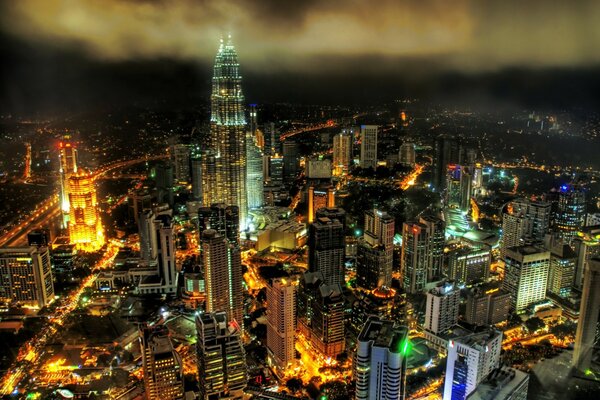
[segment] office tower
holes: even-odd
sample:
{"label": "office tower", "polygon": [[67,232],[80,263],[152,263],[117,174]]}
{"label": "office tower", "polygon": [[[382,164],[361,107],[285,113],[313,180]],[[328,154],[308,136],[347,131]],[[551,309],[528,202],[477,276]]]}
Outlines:
{"label": "office tower", "polygon": [[551,252],[549,270],[547,289],[548,292],[561,297],[566,298],[570,297],[571,289],[573,285],[575,273],[575,269],[577,262],[577,255],[570,246],[561,243],[548,248]]}
{"label": "office tower", "polygon": [[325,357],[334,357],[344,351],[345,346],[344,325],[344,298],[340,284],[329,285],[324,282],[323,275],[319,272],[306,272],[300,280],[297,298],[298,319],[297,321],[299,330],[319,353]]}
{"label": "office tower", "polygon": [[156,165],[154,171],[154,176],[156,185],[157,197],[157,203],[166,203],[173,207],[174,201],[174,173],[173,166],[167,163],[161,162]]}
{"label": "office tower", "polygon": [[443,275],[445,236],[445,224],[443,220],[431,215],[424,215],[419,218],[419,222],[426,227],[427,235],[426,263],[427,267],[427,278],[428,282],[435,281]]}
{"label": "office tower", "polygon": [[93,175],[80,170],[78,172],[70,175],[69,180],[69,201],[70,205],[69,230],[70,243],[75,244],[78,249],[86,251],[94,251],[100,248],[104,243],[104,239],[101,221],[98,214],[96,199],[96,192]]}
{"label": "office tower", "polygon": [[527,400],[529,381],[529,374],[519,370],[507,367],[500,367],[491,372],[468,397],[468,400]]}
{"label": "office tower", "polygon": [[181,357],[174,349],[169,334],[168,328],[163,325],[151,326],[142,326],[140,330],[140,342],[143,365],[144,381],[147,400],[184,400],[183,369]]}
{"label": "office tower", "polygon": [[228,242],[226,238],[213,229],[207,229],[201,233],[201,249],[204,271],[206,291],[206,312],[217,312],[224,311],[227,315],[227,319],[241,325],[243,321],[243,297],[242,278],[241,255],[238,247]]}
{"label": "office tower", "polygon": [[442,135],[437,138],[434,143],[433,172],[433,176],[432,187],[438,192],[442,192],[446,187],[446,174],[448,165],[460,163],[460,146],[456,140]]}
{"label": "office tower", "polygon": [[199,146],[193,146],[190,151],[190,160],[191,172],[190,170],[192,189],[192,199],[195,201],[202,201],[202,152]]}
{"label": "office tower", "polygon": [[402,165],[411,167],[415,165],[415,160],[416,156],[414,143],[410,142],[403,142],[399,150],[399,161]]}
{"label": "office tower", "polygon": [[502,288],[511,294],[511,309],[518,313],[522,313],[530,306],[540,301],[545,299],[550,259],[550,252],[539,247],[530,245],[513,247],[506,250],[505,269],[505,275]]}
{"label": "office tower", "polygon": [[559,188],[557,210],[554,221],[556,230],[566,243],[570,244],[578,231],[585,226],[586,212],[586,199],[585,192],[582,187],[573,185],[564,185]]}
{"label": "office tower", "polygon": [[274,366],[278,371],[285,373],[285,370],[295,361],[295,350],[294,345],[295,341],[296,321],[296,294],[298,282],[283,278],[271,279],[266,288],[266,294],[268,307],[267,312],[267,347]]}
{"label": "office tower", "polygon": [[209,207],[201,207],[198,211],[198,229],[200,237],[203,231],[207,229],[212,229],[217,231],[222,236],[226,237],[230,244],[238,245],[239,241],[239,215],[237,206],[228,206],[224,204],[214,204]]}
{"label": "office tower", "polygon": [[591,226],[581,229],[573,241],[574,247],[578,257],[575,272],[574,282],[573,286],[578,289],[581,290],[583,283],[584,272],[589,261],[594,257],[600,257],[600,225],[595,226]]}
{"label": "office tower", "polygon": [[237,54],[230,37],[225,44],[222,40],[215,59],[212,83],[210,129],[209,139],[206,148],[206,155],[203,159],[203,186],[202,190],[204,207],[216,203],[238,206],[240,228],[244,231],[247,217],[246,158],[246,123],[244,101],[241,84],[242,78],[240,74]]}
{"label": "office tower", "polygon": [[467,291],[466,309],[464,317],[467,323],[480,326],[485,325],[493,325],[504,321],[508,318],[511,300],[510,294],[498,288],[491,288],[486,290],[481,288],[473,288]]}
{"label": "office tower", "polygon": [[282,155],[276,154],[272,155],[274,156],[269,157],[269,178],[271,186],[278,186],[278,187],[283,185],[283,178],[284,160]]}
{"label": "office tower", "polygon": [[319,187],[309,186],[308,191],[308,222],[311,223],[314,221],[316,214],[320,209],[325,208],[330,208],[335,207],[335,197],[334,188],[331,186],[321,186]]}
{"label": "office tower", "polygon": [[472,196],[472,184],[473,178],[472,173],[470,168],[465,166],[461,166],[460,179],[460,198],[459,207],[463,212],[467,212],[470,207],[470,203]]}
{"label": "office tower", "polygon": [[179,144],[172,144],[170,147],[170,157],[171,163],[174,168],[174,179],[177,183],[181,184],[185,184],[189,183],[191,179],[190,162],[190,156],[191,150],[189,145],[185,144],[177,143]]}
{"label": "office tower", "polygon": [[262,207],[264,203],[263,172],[263,154],[256,142],[256,137],[254,137],[249,130],[246,140],[247,174],[246,178],[247,198],[248,209],[256,209]]}
{"label": "office tower", "polygon": [[470,284],[487,280],[489,276],[489,272],[491,261],[491,249],[486,246],[479,248],[465,246],[449,252],[447,256],[448,260],[448,278],[467,284]]}
{"label": "office tower", "polygon": [[377,146],[378,126],[374,125],[361,125],[361,153],[360,164],[361,168],[371,168],[376,169],[378,160]]}
{"label": "office tower", "polygon": [[527,239],[537,242],[543,241],[550,228],[551,212],[551,204],[548,202],[538,201],[534,201],[527,199],[517,199],[512,202],[513,208],[517,210],[520,214],[525,215],[530,222],[528,229],[527,236],[526,234]]}
{"label": "office tower", "polygon": [[395,220],[388,213],[376,209],[365,211],[365,228],[363,236],[359,243],[357,251],[356,274],[356,280],[358,285],[365,289],[370,290],[380,287],[391,288],[392,273],[393,265],[393,239],[395,231]]}
{"label": "office tower", "polygon": [[163,293],[177,293],[177,288],[178,274],[176,262],[176,250],[174,232],[174,226],[170,216],[164,214],[155,216],[153,223],[154,225],[154,234],[156,237],[156,250],[158,270],[161,280]]}
{"label": "office tower", "polygon": [[287,140],[283,142],[282,150],[283,160],[283,177],[286,182],[290,182],[295,180],[299,172],[300,166],[300,157],[299,152],[298,145],[295,141],[291,140]]}
{"label": "office tower", "polygon": [[30,247],[0,248],[0,301],[33,307],[42,308],[54,301],[54,291],[49,250],[45,247],[30,246]]}
{"label": "office tower", "polygon": [[247,368],[244,349],[241,339],[241,329],[237,322],[229,320],[226,312],[217,312],[213,313],[200,313],[195,320],[197,332],[197,357],[200,393],[199,398],[203,400],[224,399],[242,399],[244,395],[243,391],[247,383]]}
{"label": "office tower", "polygon": [[154,228],[155,222],[155,216],[152,210],[147,209],[140,214],[138,222],[138,229],[140,241],[140,264],[147,266],[150,265],[155,265],[157,261],[158,253],[157,236]]}
{"label": "office tower", "polygon": [[333,138],[333,176],[343,176],[347,174],[352,161],[352,134],[347,130],[343,130]]}
{"label": "office tower", "polygon": [[401,255],[401,268],[404,289],[407,293],[414,294],[423,291],[427,282],[427,271],[426,266],[427,252],[427,244],[428,240],[427,236],[426,227],[418,222],[405,222],[403,225],[402,235],[403,241]]}
{"label": "office tower", "polygon": [[437,334],[443,333],[457,324],[458,320],[460,300],[460,288],[452,281],[444,281],[434,288],[427,292],[426,309],[424,328],[428,331]]}
{"label": "office tower", "polygon": [[345,285],[345,279],[344,265],[345,261],[345,244],[344,221],[345,216],[342,213],[341,220],[333,219],[323,216],[319,216],[316,221],[309,226],[308,247],[308,265],[309,271],[322,273],[324,282],[330,285],[335,284]]}
{"label": "office tower", "polygon": [[263,149],[265,156],[269,157],[281,152],[281,143],[279,139],[280,135],[278,131],[273,122],[269,122],[264,124],[263,128],[264,130],[264,149]]}
{"label": "office tower", "polygon": [[130,217],[136,225],[139,224],[139,218],[142,212],[152,207],[152,196],[147,188],[142,188],[138,189],[135,189],[130,192],[127,197],[128,203],[128,212]]}
{"label": "office tower", "polygon": [[575,369],[583,373],[590,368],[595,345],[600,309],[600,257],[595,257],[588,262],[584,273],[583,286],[579,316],[575,340],[575,345],[572,364]]}
{"label": "office tower", "polygon": [[50,232],[45,229],[30,231],[27,235],[28,246],[38,246],[48,247],[50,243]]}
{"label": "office tower", "polygon": [[405,400],[405,395],[407,362],[410,349],[408,334],[408,328],[403,326],[395,326],[393,322],[372,317],[367,322],[358,337],[357,348],[354,361],[353,371],[356,382],[356,392],[355,399],[360,400],[382,399],[389,400]]}
{"label": "office tower", "polygon": [[499,366],[502,338],[502,333],[493,329],[480,333],[476,333],[449,341],[447,362],[445,378],[443,400],[465,400],[476,388],[493,370]]}
{"label": "office tower", "polygon": [[63,228],[66,228],[70,215],[69,192],[69,179],[71,175],[77,173],[78,168],[77,165],[77,150],[74,144],[70,140],[70,136],[65,136],[64,140],[59,143],[59,163],[60,167],[59,171],[60,175],[60,199],[59,199],[63,217],[62,220],[62,224]]}
{"label": "office tower", "polygon": [[524,213],[515,209],[510,203],[505,213],[503,213],[502,220],[502,240],[500,248],[501,258],[505,261],[507,248],[523,245],[531,230],[531,222]]}

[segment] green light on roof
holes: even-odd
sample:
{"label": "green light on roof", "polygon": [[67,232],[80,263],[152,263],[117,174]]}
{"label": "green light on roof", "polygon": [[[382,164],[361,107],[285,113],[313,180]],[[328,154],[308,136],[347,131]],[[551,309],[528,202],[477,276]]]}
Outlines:
{"label": "green light on roof", "polygon": [[401,351],[404,356],[408,355],[409,347],[409,341],[407,337],[403,343]]}

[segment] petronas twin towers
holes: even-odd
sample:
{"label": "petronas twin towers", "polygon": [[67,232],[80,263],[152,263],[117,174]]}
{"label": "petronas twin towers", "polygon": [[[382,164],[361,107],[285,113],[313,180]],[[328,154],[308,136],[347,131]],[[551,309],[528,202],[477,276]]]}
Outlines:
{"label": "petronas twin towers", "polygon": [[234,205],[239,208],[240,230],[245,230],[248,212],[246,180],[246,123],[244,99],[241,84],[242,78],[240,74],[237,54],[229,36],[226,44],[222,39],[215,59],[212,83],[211,106],[210,133],[203,159],[202,166],[203,175],[202,180],[203,204],[207,206],[216,203],[223,203],[229,205]]}

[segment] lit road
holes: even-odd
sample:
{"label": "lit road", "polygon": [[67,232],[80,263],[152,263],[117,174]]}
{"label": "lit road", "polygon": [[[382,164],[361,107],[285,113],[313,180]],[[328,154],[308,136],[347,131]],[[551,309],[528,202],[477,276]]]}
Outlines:
{"label": "lit road", "polygon": [[[40,369],[41,356],[45,345],[56,333],[64,323],[69,314],[78,306],[79,300],[85,289],[91,287],[94,283],[97,277],[96,271],[104,269],[111,264],[118,252],[119,247],[110,242],[101,260],[94,266],[93,273],[82,281],[78,288],[74,290],[67,296],[58,300],[55,313],[50,319],[49,323],[37,334],[20,348],[16,361],[3,378],[0,385],[0,395],[8,395],[18,388],[28,369]],[[31,368],[26,368],[28,364]]]}
{"label": "lit road", "polygon": [[335,121],[329,120],[324,123],[313,125],[303,128],[287,132],[280,136],[280,141],[284,141],[289,138],[301,133],[319,130],[321,129],[334,127],[338,125]]}

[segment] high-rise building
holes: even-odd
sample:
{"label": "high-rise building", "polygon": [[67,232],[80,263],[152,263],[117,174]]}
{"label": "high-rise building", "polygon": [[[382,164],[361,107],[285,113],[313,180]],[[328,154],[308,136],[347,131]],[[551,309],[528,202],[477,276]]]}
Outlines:
{"label": "high-rise building", "polygon": [[154,176],[156,187],[156,195],[158,203],[167,203],[171,208],[174,204],[174,186],[175,182],[174,169],[172,164],[165,162],[159,162],[154,169]]}
{"label": "high-rise building", "polygon": [[511,300],[510,294],[496,287],[488,289],[476,288],[472,288],[467,292],[466,309],[464,318],[467,323],[480,326],[487,325],[493,325],[504,321],[508,318]]}
{"label": "high-rise building", "polygon": [[296,321],[296,295],[298,282],[290,279],[282,278],[271,279],[266,288],[267,302],[268,306],[267,315],[267,346],[273,366],[279,371],[283,372],[295,361],[295,350],[294,345],[295,341]]}
{"label": "high-rise building", "polygon": [[295,141],[291,140],[287,140],[283,142],[282,150],[283,160],[283,177],[286,182],[293,182],[296,178],[300,170],[300,156],[299,152],[298,145]]}
{"label": "high-rise building", "polygon": [[595,346],[595,342],[600,310],[600,257],[591,259],[586,266],[583,282],[583,287],[579,317],[575,339],[575,344],[572,364],[575,369],[581,372],[587,371],[590,367]]}
{"label": "high-rise building", "polygon": [[244,395],[243,391],[247,383],[247,368],[244,350],[241,338],[241,329],[237,322],[229,320],[226,312],[218,312],[214,313],[201,313],[196,316],[197,342],[197,358],[200,394],[199,398],[203,400],[224,399],[232,400],[237,399],[242,399]]}
{"label": "high-rise building", "polygon": [[586,199],[585,192],[582,187],[574,185],[564,185],[559,188],[557,210],[554,220],[556,230],[566,243],[570,244],[578,231],[585,226],[586,214]]}
{"label": "high-rise building", "polygon": [[531,232],[531,221],[523,211],[513,208],[512,204],[509,204],[506,212],[503,213],[502,222],[502,240],[500,248],[501,258],[505,260],[507,248],[523,245]]}
{"label": "high-rise building", "polygon": [[221,235],[227,238],[227,239],[231,244],[238,245],[239,241],[239,215],[237,206],[228,206],[224,204],[213,204],[209,207],[201,207],[198,211],[198,230],[200,237],[203,231],[207,229],[211,229],[215,230]]}
{"label": "high-rise building", "polygon": [[525,215],[530,222],[526,236],[526,238],[535,242],[539,242],[543,241],[550,228],[551,212],[551,205],[549,202],[539,201],[534,201],[527,199],[517,199],[512,202],[512,206],[516,211],[522,215]]}
{"label": "high-rise building", "polygon": [[71,175],[77,173],[78,168],[77,165],[77,150],[74,144],[70,140],[70,136],[66,136],[59,144],[60,180],[60,205],[63,216],[62,222],[63,228],[66,228],[70,215],[69,192],[69,179]]}
{"label": "high-rise building", "polygon": [[151,265],[156,265],[157,261],[158,253],[157,236],[154,229],[155,221],[155,216],[152,210],[148,209],[141,212],[138,222],[138,229],[140,240],[140,256],[141,264],[146,266]]}
{"label": "high-rise building", "polygon": [[502,288],[511,294],[511,309],[518,313],[524,312],[529,306],[545,299],[550,259],[550,252],[534,245],[513,247],[506,250],[505,267],[505,275]]}
{"label": "high-rise building", "polygon": [[571,293],[571,289],[573,285],[575,273],[575,269],[577,262],[577,255],[570,246],[561,243],[550,247],[549,249],[551,252],[549,270],[547,289],[548,292],[561,297],[568,298]]}
{"label": "high-rise building", "polygon": [[298,318],[297,322],[299,330],[318,352],[325,357],[334,357],[344,351],[345,346],[344,325],[344,298],[340,284],[329,285],[324,282],[323,275],[319,272],[306,272],[300,280],[297,299]]}
{"label": "high-rise building", "polygon": [[573,242],[575,250],[578,256],[575,272],[575,274],[573,286],[578,289],[581,290],[583,286],[583,282],[584,272],[589,261],[594,257],[600,257],[600,225],[599,225],[582,228],[578,233]]}
{"label": "high-rise building", "polygon": [[426,283],[433,281],[442,276],[442,272],[444,259],[444,246],[445,242],[444,223],[441,219],[433,216],[421,216],[418,222],[405,222],[403,225],[403,243],[401,255],[401,269],[403,276],[403,281],[404,289],[409,293],[416,293],[424,290]]}
{"label": "high-rise building", "polygon": [[476,333],[449,341],[447,362],[444,387],[443,400],[465,400],[490,373],[499,366],[502,338],[502,333],[493,329],[480,333]]}
{"label": "high-rise building", "polygon": [[161,279],[162,293],[177,293],[177,288],[178,274],[176,260],[176,249],[173,223],[169,215],[162,214],[155,217],[153,222],[154,226],[153,234],[156,238],[156,249],[158,272]]}
{"label": "high-rise building", "polygon": [[376,169],[378,160],[377,146],[378,126],[374,125],[361,125],[361,153],[360,164],[361,168],[371,168]]}
{"label": "high-rise building", "polygon": [[321,209],[326,208],[330,208],[335,207],[335,199],[334,190],[333,186],[321,186],[319,187],[309,186],[308,191],[308,222],[311,223],[313,222],[317,213]]}
{"label": "high-rise building", "polygon": [[345,264],[345,244],[344,221],[345,216],[341,215],[342,220],[336,219],[331,219],[325,216],[319,216],[316,221],[309,226],[308,247],[308,266],[310,272],[321,272],[325,283],[344,285],[345,281],[344,262]]}
{"label": "high-rise building", "polygon": [[142,356],[146,399],[151,400],[184,400],[183,372],[183,367],[181,358],[178,353],[174,350],[167,327],[163,325],[153,326],[154,327],[144,326],[140,328],[140,343]]}
{"label": "high-rise building", "polygon": [[30,246],[30,247],[0,248],[0,300],[7,303],[14,303],[34,307],[42,308],[54,301],[54,291],[49,250],[45,247]]}
{"label": "high-rise building", "polygon": [[434,288],[427,292],[426,308],[424,329],[436,335],[444,332],[456,325],[458,321],[460,298],[460,288],[452,281],[444,281]]}
{"label": "high-rise building", "polygon": [[147,188],[142,188],[135,190],[135,189],[130,192],[127,197],[129,214],[130,218],[132,218],[135,224],[139,224],[139,219],[142,212],[152,207],[152,196]]}
{"label": "high-rise building", "polygon": [[378,287],[382,287],[391,288],[392,273],[393,267],[393,239],[395,232],[395,219],[387,213],[376,209],[365,211],[365,228],[363,236],[359,243],[357,251],[356,274],[357,284],[363,288],[368,290],[372,290]]}
{"label": "high-rise building", "polygon": [[240,229],[245,230],[247,215],[246,163],[246,122],[244,102],[241,83],[242,79],[239,69],[238,57],[230,37],[225,44],[222,40],[215,59],[212,84],[211,105],[210,132],[207,148],[206,155],[203,159],[202,177],[203,181],[203,205],[208,206],[215,203],[220,203],[237,206],[239,211]]}
{"label": "high-rise building", "polygon": [[256,142],[256,137],[249,130],[246,140],[247,173],[246,178],[247,195],[248,209],[256,209],[262,207],[264,203],[263,172],[263,154]]}
{"label": "high-rise building", "polygon": [[86,251],[94,251],[100,248],[104,243],[104,237],[102,227],[97,208],[96,193],[93,176],[81,170],[70,175],[69,180],[69,204],[70,209],[69,226],[69,235],[71,244],[75,244],[78,249]]}
{"label": "high-rise building", "polygon": [[51,244],[50,238],[50,234],[49,230],[43,229],[31,231],[27,234],[27,241],[29,246],[40,246],[47,247]]}
{"label": "high-rise building", "polygon": [[416,156],[414,143],[406,141],[401,144],[399,151],[399,161],[402,165],[411,167],[415,165],[415,160]]}
{"label": "high-rise building", "polygon": [[213,229],[205,229],[201,235],[201,249],[204,271],[206,295],[206,312],[226,312],[228,320],[241,325],[243,321],[243,298],[241,258],[239,247],[228,242],[226,238]]}
{"label": "high-rise building", "polygon": [[190,153],[190,162],[191,172],[190,170],[192,189],[192,197],[194,201],[202,201],[202,152],[200,146],[192,146]]}
{"label": "high-rise building", "polygon": [[465,246],[449,252],[447,256],[448,262],[448,276],[450,279],[469,284],[476,282],[482,282],[487,280],[489,276],[489,272],[491,261],[491,250],[488,246],[483,246],[479,248]]}
{"label": "high-rise building", "polygon": [[410,349],[408,334],[408,328],[403,326],[395,326],[393,322],[372,317],[366,323],[359,335],[353,368],[354,379],[356,380],[356,392],[355,399],[360,400],[383,399],[405,400],[405,395],[407,362]]}
{"label": "high-rise building", "polygon": [[468,400],[527,400],[529,381],[529,374],[525,372],[516,369],[505,367],[500,367],[491,372],[468,397]]}
{"label": "high-rise building", "polygon": [[190,146],[186,144],[177,143],[170,146],[170,157],[171,163],[174,168],[174,177],[175,181],[181,184],[185,184],[189,183],[191,179],[190,164]]}
{"label": "high-rise building", "polygon": [[283,185],[283,180],[284,160],[282,156],[277,153],[269,157],[269,180],[271,185],[278,187]]}
{"label": "high-rise building", "polygon": [[333,137],[333,176],[342,176],[347,174],[352,161],[352,133],[344,129],[338,134]]}
{"label": "high-rise building", "polygon": [[433,178],[432,185],[437,192],[442,192],[446,187],[446,174],[448,165],[460,163],[461,159],[460,155],[461,151],[459,143],[454,139],[442,135],[436,138],[434,145],[433,172]]}

